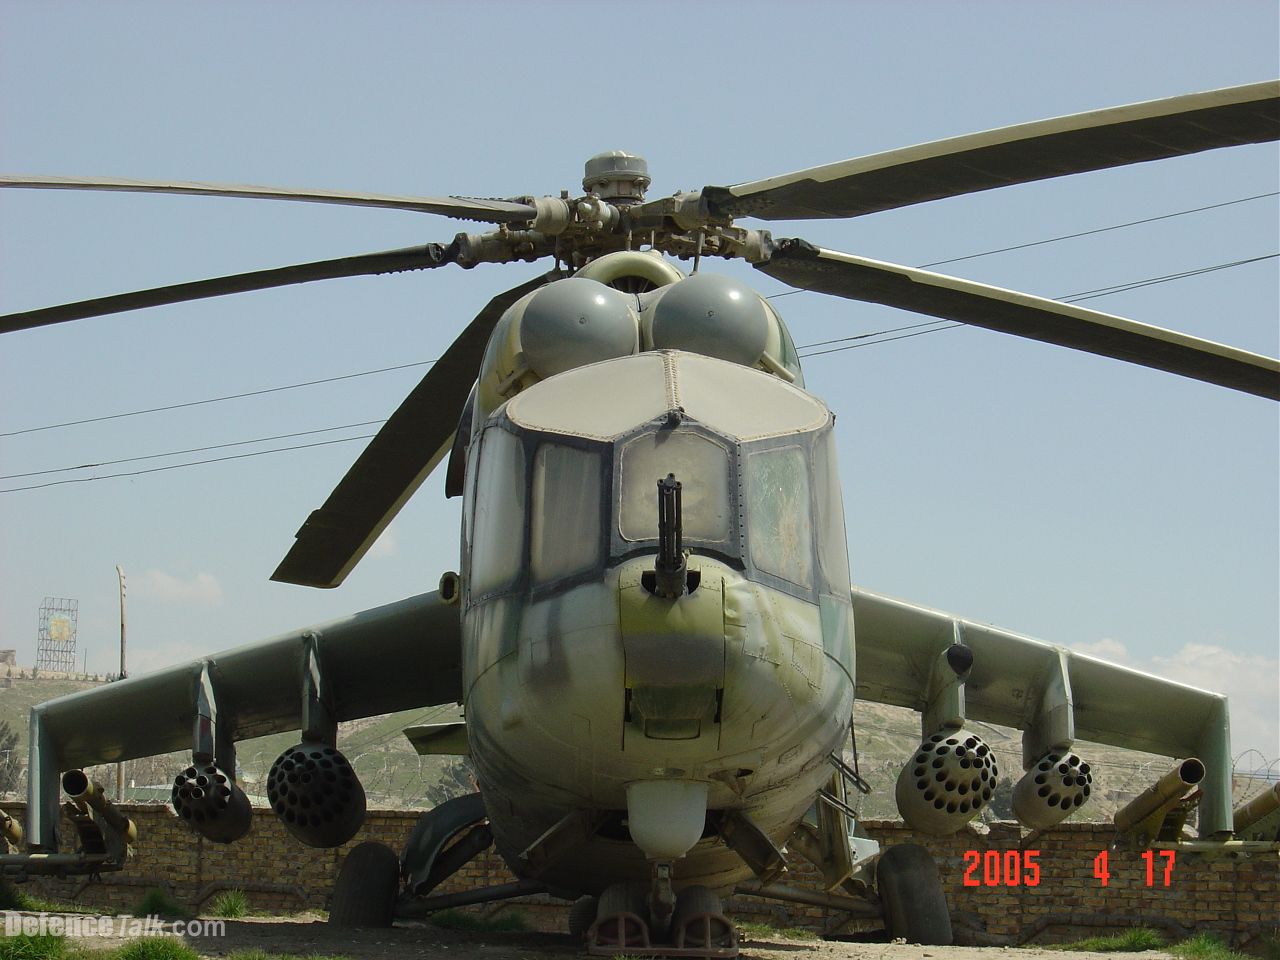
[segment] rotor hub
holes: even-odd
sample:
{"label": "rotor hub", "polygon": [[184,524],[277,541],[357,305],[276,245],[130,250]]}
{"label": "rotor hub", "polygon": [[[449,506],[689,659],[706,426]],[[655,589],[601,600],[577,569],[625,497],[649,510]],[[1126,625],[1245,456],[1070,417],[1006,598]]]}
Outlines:
{"label": "rotor hub", "polygon": [[624,204],[642,201],[651,179],[648,173],[647,162],[643,157],[618,150],[610,150],[598,154],[585,161],[583,188],[604,200]]}

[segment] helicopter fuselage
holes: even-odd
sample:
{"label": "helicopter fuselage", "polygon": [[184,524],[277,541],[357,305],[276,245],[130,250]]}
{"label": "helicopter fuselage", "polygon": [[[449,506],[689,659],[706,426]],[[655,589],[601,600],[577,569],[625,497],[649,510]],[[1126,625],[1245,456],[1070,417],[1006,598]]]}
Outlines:
{"label": "helicopter fuselage", "polygon": [[[654,861],[672,859],[676,887],[700,884],[725,892],[751,872],[742,859],[717,838],[718,816],[739,810],[780,847],[833,773],[827,759],[848,738],[853,700],[853,642],[847,557],[830,413],[822,402],[769,372],[685,351],[642,352],[581,367],[537,383],[494,410],[470,436],[462,541],[464,687],[470,748],[498,849],[518,875],[536,874],[550,889],[596,894],[614,882],[648,880]],[[673,599],[653,587],[659,534],[656,481],[672,474],[683,487],[684,590]],[[534,844],[575,812],[592,827],[570,854],[542,863]]]}

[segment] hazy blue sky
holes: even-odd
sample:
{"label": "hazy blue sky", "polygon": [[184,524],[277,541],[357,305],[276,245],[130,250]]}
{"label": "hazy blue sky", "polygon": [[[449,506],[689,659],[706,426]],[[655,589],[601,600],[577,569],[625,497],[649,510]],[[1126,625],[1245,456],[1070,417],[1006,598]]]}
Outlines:
{"label": "hazy blue sky", "polygon": [[[917,142],[1078,111],[1271,78],[1279,73],[1275,3],[697,3],[31,4],[0,2],[0,170],[491,196],[578,190],[585,157],[618,146],[648,157],[656,194],[747,180]],[[1233,695],[1236,745],[1278,756],[1278,405],[1160,372],[965,328],[809,359],[808,385],[837,411],[854,580],[867,587],[1088,650]],[[90,669],[110,670],[116,653],[115,563],[129,572],[132,664],[151,667],[428,590],[457,559],[457,507],[430,481],[344,587],[328,593],[266,581],[299,526],[360,451],[358,442],[189,468],[0,495],[0,644],[33,661],[38,607],[44,595],[78,597]],[[8,334],[0,344],[0,433],[433,359],[489,297],[540,270],[520,265],[326,282]],[[0,311],[14,310],[209,276],[451,238],[461,225],[412,213],[240,200],[7,190],[0,194]],[[864,255],[914,265],[1277,191],[1277,149],[1266,144],[952,199],[841,223],[773,224],[773,232]],[[0,436],[0,474],[10,475],[378,420],[390,413],[423,371],[416,369],[90,425]],[[1055,297],[1280,251],[1275,198],[937,268],[985,282]],[[1088,301],[1087,305],[1272,355],[1280,352],[1275,260]],[[909,314],[803,294],[776,301],[801,345],[915,322]],[[373,432],[355,429],[186,457],[215,456]],[[767,295],[783,287],[741,265],[729,266]],[[179,458],[97,468],[97,475],[183,461]],[[0,480],[0,488],[90,474]]]}

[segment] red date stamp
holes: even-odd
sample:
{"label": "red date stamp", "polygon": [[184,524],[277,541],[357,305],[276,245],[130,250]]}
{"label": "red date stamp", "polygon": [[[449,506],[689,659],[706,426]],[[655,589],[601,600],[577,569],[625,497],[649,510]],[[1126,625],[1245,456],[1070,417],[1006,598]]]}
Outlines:
{"label": "red date stamp", "polygon": [[[968,887],[1034,887],[1040,885],[1042,877],[1039,850],[1009,849],[1011,850],[964,851],[963,886]],[[1172,884],[1176,853],[1173,849],[1145,850],[1139,855],[1145,866],[1145,885],[1149,887],[1162,886],[1168,889]],[[1112,875],[1110,867],[1110,851],[1104,850],[1093,859],[1093,876],[1104,887],[1108,886]]]}
{"label": "red date stamp", "polygon": [[1041,872],[1038,860],[1040,850],[1028,850],[1013,849],[1005,851],[991,850],[983,852],[968,850],[964,852],[965,868],[963,886],[1010,887],[1026,886],[1031,888],[1041,883]]}
{"label": "red date stamp", "polygon": [[[1177,852],[1169,848],[1156,851],[1148,849],[1142,852],[1140,856],[1145,865],[1145,886],[1150,887],[1156,886],[1157,859],[1162,860],[1162,887],[1171,887],[1173,871]],[[1105,849],[1095,857],[1093,864],[1093,875],[1103,887],[1108,885],[1111,875],[1109,867],[1109,853]]]}

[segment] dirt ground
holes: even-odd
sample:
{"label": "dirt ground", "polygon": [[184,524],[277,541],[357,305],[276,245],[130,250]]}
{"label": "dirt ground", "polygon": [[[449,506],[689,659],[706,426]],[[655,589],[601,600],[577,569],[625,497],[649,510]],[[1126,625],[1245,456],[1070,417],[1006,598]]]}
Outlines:
{"label": "dirt ground", "polygon": [[[318,919],[292,917],[226,920],[224,936],[182,938],[209,960],[245,950],[300,956],[334,956],[358,960],[453,960],[462,956],[491,960],[568,960],[588,957],[584,950],[565,935],[538,933],[468,933],[443,930],[427,924],[399,924],[387,930],[337,930]],[[781,938],[743,939],[742,960],[1051,960],[1061,960],[1063,954],[1039,948],[978,947],[929,947],[892,943],[853,943],[793,940]],[[89,948],[110,948],[129,936],[81,938],[78,942]],[[1127,960],[1169,960],[1168,954],[1153,951],[1126,955]],[[1072,960],[1115,960],[1111,954],[1071,953]],[[172,932],[173,924],[164,924],[165,932]]]}

